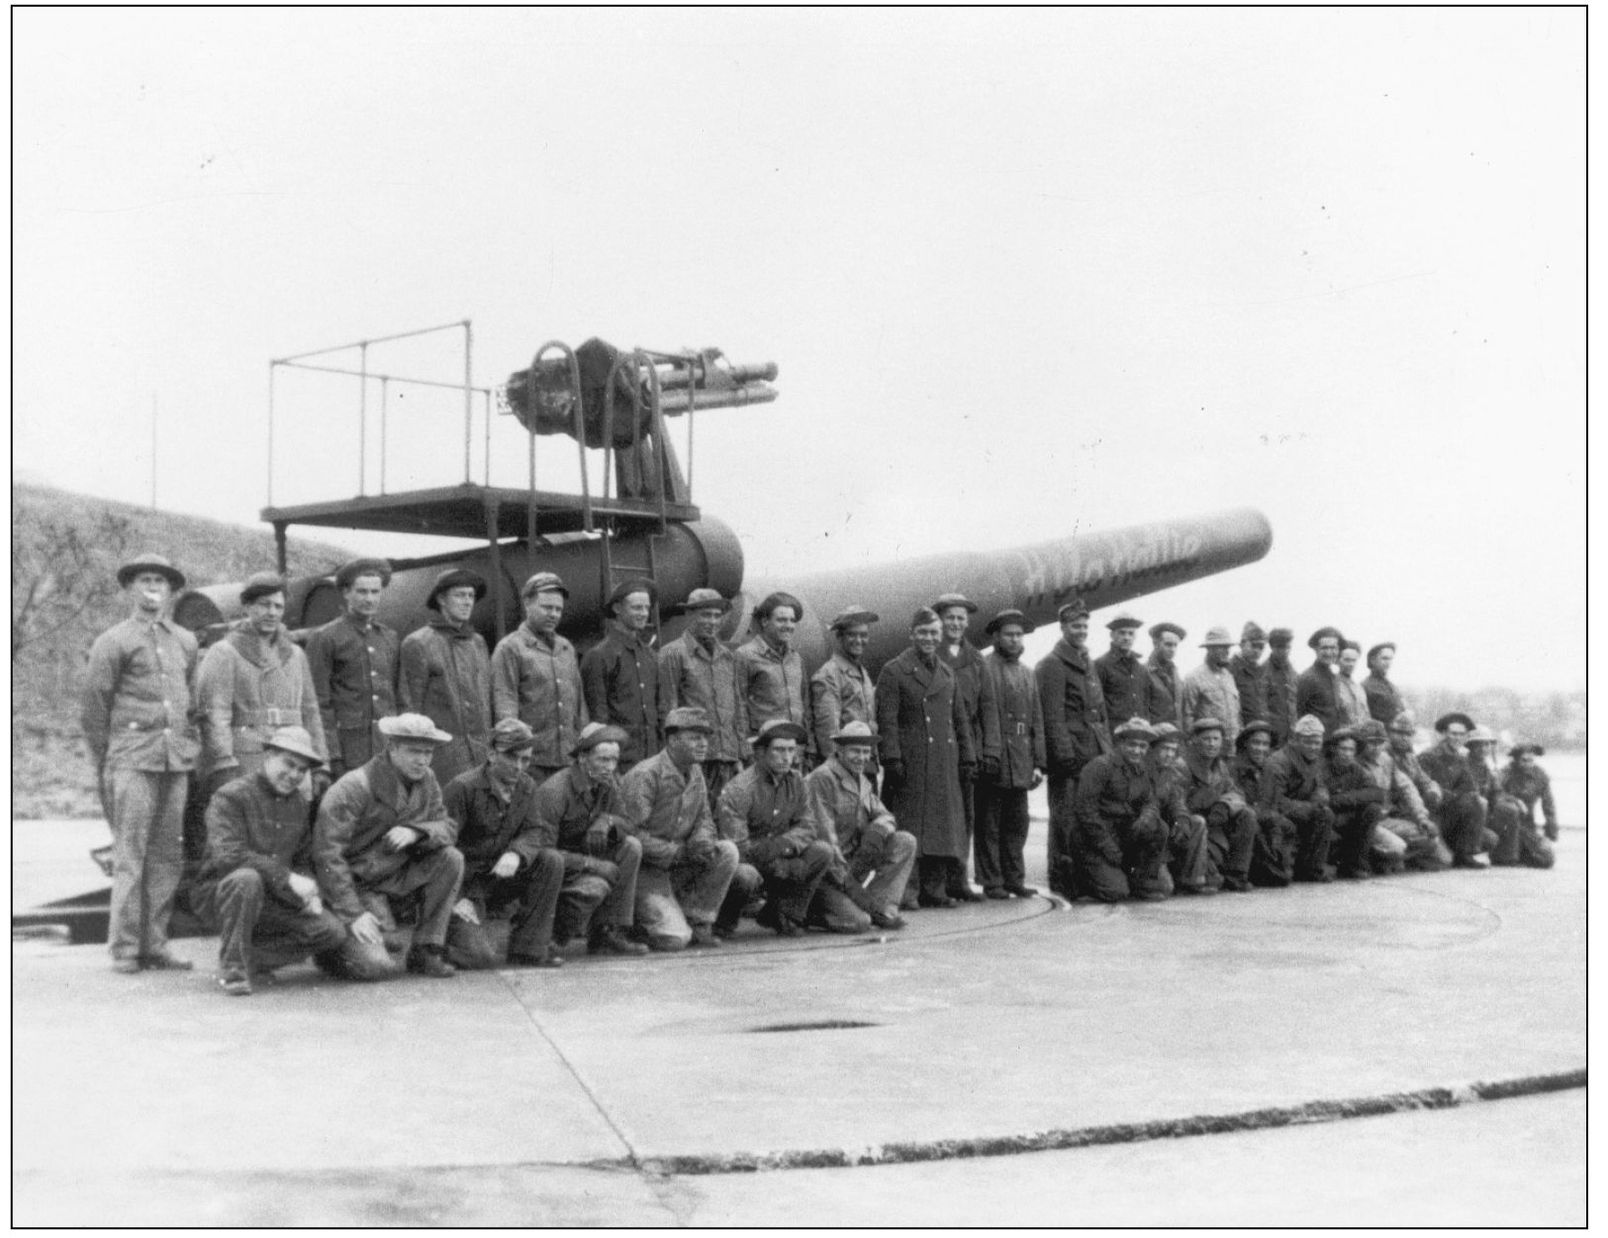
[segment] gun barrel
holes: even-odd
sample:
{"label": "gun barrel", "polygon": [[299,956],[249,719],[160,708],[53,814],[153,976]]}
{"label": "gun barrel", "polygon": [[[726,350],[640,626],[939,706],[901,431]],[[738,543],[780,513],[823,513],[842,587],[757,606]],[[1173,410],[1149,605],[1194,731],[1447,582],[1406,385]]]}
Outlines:
{"label": "gun barrel", "polygon": [[[1015,607],[1036,624],[1055,623],[1060,605],[1079,596],[1094,610],[1260,560],[1271,550],[1272,531],[1266,516],[1254,509],[1246,508],[1083,534],[993,552],[941,554],[875,566],[818,573],[774,584],[798,595],[807,612],[797,628],[805,664],[818,665],[833,649],[827,625],[838,611],[854,604],[871,606],[883,619],[874,627],[865,662],[875,668],[908,646],[908,616],[946,591],[961,591],[978,604],[972,635],[997,611]],[[749,609],[770,590],[758,584],[743,590]]]}

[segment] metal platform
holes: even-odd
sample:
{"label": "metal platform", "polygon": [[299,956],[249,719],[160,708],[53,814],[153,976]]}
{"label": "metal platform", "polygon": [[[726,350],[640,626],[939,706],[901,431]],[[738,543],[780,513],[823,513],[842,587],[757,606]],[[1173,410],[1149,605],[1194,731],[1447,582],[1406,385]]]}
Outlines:
{"label": "metal platform", "polygon": [[[524,488],[493,487],[466,482],[457,486],[352,497],[293,506],[265,507],[259,515],[278,531],[293,524],[476,539],[524,537],[528,531],[532,492]],[[588,503],[593,521],[607,520],[620,527],[699,520],[699,508],[690,504],[639,498],[589,496],[539,490],[534,492],[538,527],[542,534],[579,531],[586,527]]]}

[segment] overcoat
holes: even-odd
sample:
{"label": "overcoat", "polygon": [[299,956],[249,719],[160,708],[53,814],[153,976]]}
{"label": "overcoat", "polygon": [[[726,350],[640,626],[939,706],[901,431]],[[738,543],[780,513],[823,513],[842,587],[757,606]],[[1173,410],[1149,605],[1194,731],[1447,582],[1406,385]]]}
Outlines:
{"label": "overcoat", "polygon": [[1074,649],[1063,637],[1034,668],[1035,680],[1040,694],[1050,774],[1075,777],[1092,758],[1113,751],[1106,708],[1097,676],[1093,673],[1086,649]]}
{"label": "overcoat", "polygon": [[202,747],[201,772],[205,774],[238,766],[243,774],[262,768],[264,743],[280,727],[299,724],[309,732],[316,752],[325,753],[325,734],[314,685],[306,655],[281,628],[273,641],[265,642],[253,628],[243,625],[212,646],[202,659],[196,685],[201,714]]}
{"label": "overcoat", "polygon": [[961,762],[973,763],[978,757],[953,671],[940,659],[929,669],[912,647],[883,666],[875,691],[881,760],[885,769],[890,762],[903,762],[904,778],[885,777],[882,800],[904,830],[917,837],[919,856],[962,858],[966,855],[966,832],[959,771]]}

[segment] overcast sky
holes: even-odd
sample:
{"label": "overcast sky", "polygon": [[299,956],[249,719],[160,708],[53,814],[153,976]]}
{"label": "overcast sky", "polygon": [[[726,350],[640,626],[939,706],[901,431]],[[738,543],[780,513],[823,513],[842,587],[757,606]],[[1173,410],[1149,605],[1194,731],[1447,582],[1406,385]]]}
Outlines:
{"label": "overcast sky", "polygon": [[[1262,563],[1136,602],[1146,621],[1341,627],[1364,641],[1399,640],[1397,678],[1410,685],[1579,687],[1585,680],[1585,10],[683,12],[20,10],[14,14],[14,468],[73,489],[140,502],[151,494],[151,402],[161,410],[155,474],[161,506],[250,523],[265,501],[268,358],[472,317],[476,383],[498,385],[546,339],[722,348],[737,361],[778,361],[780,402],[698,419],[695,497],[740,532],[755,575],[1043,540],[1081,530],[1253,504],[1272,520],[1275,547]],[[347,496],[358,488],[356,383],[295,378],[279,392],[278,502]],[[462,481],[462,398],[391,392],[386,480],[392,488]],[[461,379],[460,344],[372,350],[370,368]],[[524,439],[495,417],[496,481],[521,481]]]}

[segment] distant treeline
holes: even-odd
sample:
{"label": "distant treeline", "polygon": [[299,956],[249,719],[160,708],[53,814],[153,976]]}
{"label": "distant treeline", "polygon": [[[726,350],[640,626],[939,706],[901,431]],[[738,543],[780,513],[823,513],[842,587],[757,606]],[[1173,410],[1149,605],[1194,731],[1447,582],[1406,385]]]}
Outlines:
{"label": "distant treeline", "polygon": [[1442,687],[1419,689],[1401,687],[1422,729],[1431,728],[1435,719],[1453,710],[1465,712],[1478,724],[1493,730],[1504,743],[1536,742],[1551,750],[1585,750],[1587,739],[1587,694],[1584,689],[1573,691],[1525,692],[1503,687],[1486,687],[1473,692]]}

